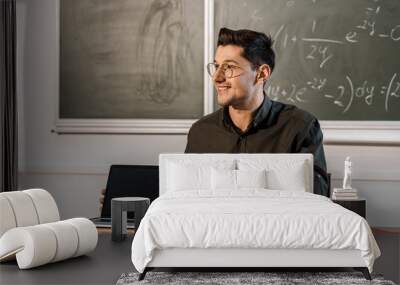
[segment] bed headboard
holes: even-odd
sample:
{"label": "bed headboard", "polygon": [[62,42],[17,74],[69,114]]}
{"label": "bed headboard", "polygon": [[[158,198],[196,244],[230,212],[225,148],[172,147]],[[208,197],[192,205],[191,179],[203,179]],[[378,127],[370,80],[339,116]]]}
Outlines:
{"label": "bed headboard", "polygon": [[246,154],[242,153],[238,154],[195,154],[173,153],[164,153],[159,155],[159,183],[159,194],[161,195],[166,192],[167,178],[167,169],[170,162],[185,160],[194,160],[200,162],[208,162],[212,165],[213,161],[222,160],[232,160],[237,166],[236,162],[241,159],[253,159],[259,161],[265,161],[272,164],[279,161],[285,161],[297,163],[298,162],[304,162],[305,166],[306,190],[308,192],[313,193],[313,155],[308,153],[302,154],[297,153],[295,154]]}

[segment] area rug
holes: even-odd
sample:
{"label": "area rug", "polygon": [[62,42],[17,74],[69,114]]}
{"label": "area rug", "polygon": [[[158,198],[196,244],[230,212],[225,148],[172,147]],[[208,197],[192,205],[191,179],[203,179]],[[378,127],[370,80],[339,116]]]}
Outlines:
{"label": "area rug", "polygon": [[256,284],[278,285],[311,284],[326,284],[331,285],[364,284],[395,285],[393,281],[386,280],[380,275],[372,275],[372,281],[366,280],[361,272],[151,272],[147,273],[144,280],[138,281],[139,273],[130,273],[122,274],[116,284],[119,285],[137,285],[154,284],[161,285],[165,284],[176,285],[196,284],[231,285],[235,284],[239,285]]}

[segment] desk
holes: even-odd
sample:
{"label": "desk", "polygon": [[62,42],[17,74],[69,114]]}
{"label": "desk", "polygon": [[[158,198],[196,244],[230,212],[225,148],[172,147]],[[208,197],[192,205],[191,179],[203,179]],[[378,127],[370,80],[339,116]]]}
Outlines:
{"label": "desk", "polygon": [[121,242],[111,242],[111,231],[102,231],[99,231],[98,245],[94,251],[87,255],[55,263],[48,264],[40,267],[26,270],[19,270],[16,261],[4,263],[0,263],[0,285],[17,284],[110,284],[115,284],[122,273],[135,271],[130,257],[133,234],[128,235],[125,241]]}

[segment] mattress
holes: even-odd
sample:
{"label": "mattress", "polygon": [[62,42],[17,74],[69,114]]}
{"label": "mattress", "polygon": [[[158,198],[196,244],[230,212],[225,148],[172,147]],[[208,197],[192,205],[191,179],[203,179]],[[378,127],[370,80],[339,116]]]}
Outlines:
{"label": "mattress", "polygon": [[379,257],[380,252],[367,221],[360,216],[334,203],[328,198],[307,192],[258,189],[248,189],[218,196],[199,196],[197,191],[170,192],[163,195],[153,202],[142,221],[137,231],[132,244],[132,261],[136,269],[141,273],[153,258],[156,250],[179,248],[184,249],[297,249],[359,250],[367,268],[372,272],[374,260]]}

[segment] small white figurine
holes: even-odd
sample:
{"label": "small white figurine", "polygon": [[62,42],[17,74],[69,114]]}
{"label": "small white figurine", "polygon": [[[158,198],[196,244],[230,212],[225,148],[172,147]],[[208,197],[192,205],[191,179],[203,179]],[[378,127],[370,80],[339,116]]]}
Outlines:
{"label": "small white figurine", "polygon": [[349,156],[347,156],[345,161],[344,164],[344,174],[343,185],[343,189],[352,189],[351,183],[352,167],[352,163]]}

